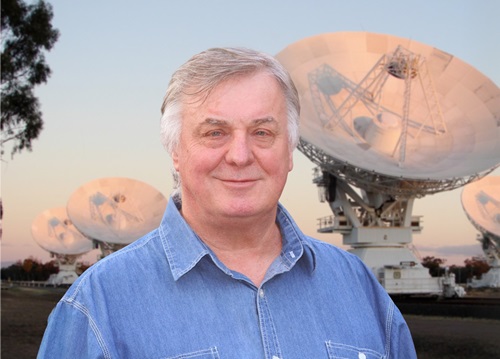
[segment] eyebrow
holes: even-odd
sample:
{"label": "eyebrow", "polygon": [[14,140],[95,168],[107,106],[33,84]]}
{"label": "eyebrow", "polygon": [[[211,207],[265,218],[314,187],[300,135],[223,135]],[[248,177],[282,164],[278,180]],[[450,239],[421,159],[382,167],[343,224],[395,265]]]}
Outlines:
{"label": "eyebrow", "polygon": [[[228,125],[228,121],[214,118],[206,118],[204,121],[199,124],[199,128],[200,127],[204,125],[213,125],[226,126]],[[252,120],[252,125],[260,125],[266,123],[276,123],[276,120],[271,116],[269,117],[261,118]]]}

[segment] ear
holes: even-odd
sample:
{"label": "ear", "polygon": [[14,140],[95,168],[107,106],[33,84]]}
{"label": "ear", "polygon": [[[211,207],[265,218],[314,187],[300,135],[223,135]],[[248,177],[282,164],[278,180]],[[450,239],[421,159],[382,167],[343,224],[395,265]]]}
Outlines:
{"label": "ear", "polygon": [[179,171],[179,157],[177,151],[178,150],[173,150],[171,155],[174,167],[177,172]]}
{"label": "ear", "polygon": [[289,154],[289,172],[292,171],[293,167],[293,152],[295,151],[290,151]]}

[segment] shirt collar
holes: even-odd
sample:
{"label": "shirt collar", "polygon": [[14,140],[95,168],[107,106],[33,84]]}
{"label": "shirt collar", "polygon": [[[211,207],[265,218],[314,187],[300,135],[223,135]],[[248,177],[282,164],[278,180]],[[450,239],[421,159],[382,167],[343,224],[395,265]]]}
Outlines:
{"label": "shirt collar", "polygon": [[[207,255],[211,256],[216,264],[220,263],[215,257],[212,251],[200,239],[183,218],[180,212],[181,204],[177,199],[170,198],[164,215],[161,223],[159,227],[159,231],[162,243],[174,280],[178,280],[182,276],[196,266],[196,265],[203,257]],[[314,251],[307,241],[304,241],[305,236],[296,225],[290,215],[282,205],[278,203],[277,220],[282,233],[283,243],[281,255],[281,259],[284,266],[289,270],[302,258],[310,271],[313,271],[315,267],[315,256]]]}

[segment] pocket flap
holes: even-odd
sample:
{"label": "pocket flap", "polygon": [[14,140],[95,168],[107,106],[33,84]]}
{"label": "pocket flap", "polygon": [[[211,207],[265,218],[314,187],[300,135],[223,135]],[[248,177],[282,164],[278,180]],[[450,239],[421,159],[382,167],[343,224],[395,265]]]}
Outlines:
{"label": "pocket flap", "polygon": [[326,341],[326,345],[328,353],[330,359],[383,359],[385,356],[373,350],[365,348],[360,348],[348,345],[338,343],[334,343],[330,341]]}

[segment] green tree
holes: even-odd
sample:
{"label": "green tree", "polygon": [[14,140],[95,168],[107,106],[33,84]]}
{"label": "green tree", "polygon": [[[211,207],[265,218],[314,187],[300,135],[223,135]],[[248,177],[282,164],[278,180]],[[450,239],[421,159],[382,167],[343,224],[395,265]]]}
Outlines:
{"label": "green tree", "polygon": [[1,0],[1,140],[0,144],[2,155],[5,142],[13,141],[12,155],[25,149],[32,151],[32,141],[38,137],[43,127],[43,120],[39,102],[34,93],[34,87],[48,81],[51,71],[45,60],[44,51],[50,51],[56,42],[59,36],[58,30],[53,28],[51,23],[53,16],[51,5],[42,0],[32,4],[27,4],[21,0]]}

